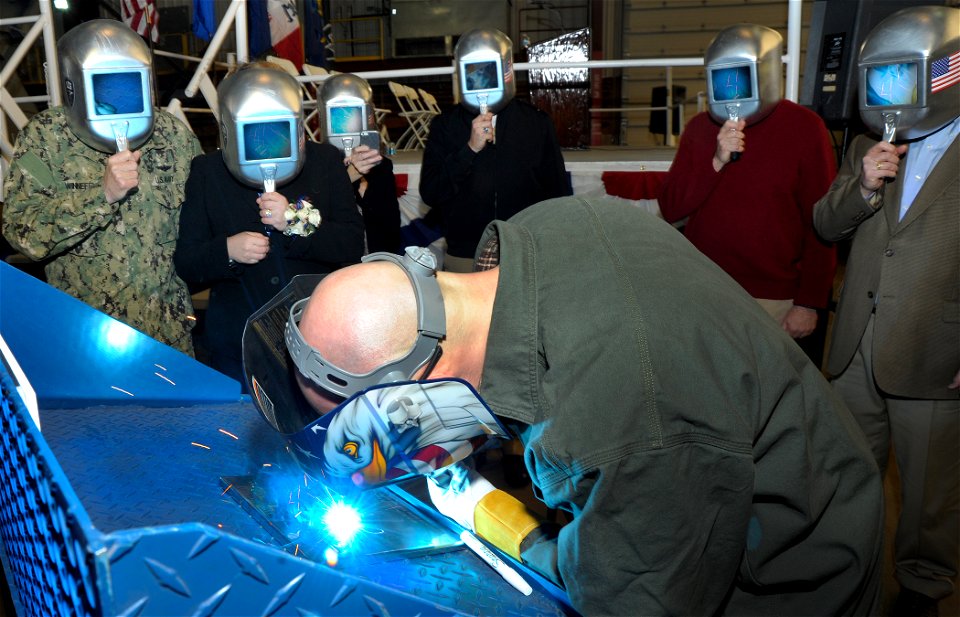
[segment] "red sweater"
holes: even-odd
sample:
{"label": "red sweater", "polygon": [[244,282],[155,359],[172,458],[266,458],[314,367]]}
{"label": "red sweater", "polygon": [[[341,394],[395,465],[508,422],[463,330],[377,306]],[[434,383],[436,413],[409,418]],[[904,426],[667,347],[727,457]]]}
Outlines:
{"label": "red sweater", "polygon": [[745,146],[740,160],[728,164],[718,173],[711,167],[720,127],[705,113],[698,114],[686,126],[676,156],[660,190],[659,207],[666,220],[673,222],[689,216],[684,232],[689,240],[729,274],[755,298],[774,299],[793,299],[795,304],[824,309],[829,301],[836,264],[835,248],[817,238],[812,223],[812,206],[826,193],[836,173],[836,164],[828,133],[821,119],[810,110],[784,99],[767,118],[745,129]]}

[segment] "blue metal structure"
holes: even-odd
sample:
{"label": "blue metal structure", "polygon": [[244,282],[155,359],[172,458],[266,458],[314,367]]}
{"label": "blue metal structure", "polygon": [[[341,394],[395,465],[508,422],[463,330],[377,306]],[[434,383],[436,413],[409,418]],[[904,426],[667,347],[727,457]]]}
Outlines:
{"label": "blue metal structure", "polygon": [[[439,553],[401,555],[377,562],[344,560],[339,565],[302,558],[253,519],[220,483],[224,476],[255,476],[268,466],[281,466],[289,459],[281,439],[261,418],[251,402],[236,395],[235,382],[134,331],[122,348],[104,346],[93,333],[113,326],[105,316],[0,263],[0,330],[35,388],[40,399],[42,434],[30,417],[5,366],[0,362],[0,534],[7,559],[5,573],[18,592],[19,608],[27,615],[452,615],[573,615],[562,592],[516,564],[535,590],[529,598],[518,593],[468,550],[458,547]],[[446,526],[448,521],[410,497],[408,506]],[[117,395],[104,383],[128,385],[137,396]],[[161,364],[175,386],[153,376]]]}

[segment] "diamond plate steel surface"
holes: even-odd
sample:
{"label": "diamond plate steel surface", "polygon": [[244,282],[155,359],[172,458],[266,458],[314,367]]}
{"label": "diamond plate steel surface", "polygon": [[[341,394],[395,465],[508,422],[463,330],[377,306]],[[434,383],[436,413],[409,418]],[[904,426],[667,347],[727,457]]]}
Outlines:
{"label": "diamond plate steel surface", "polygon": [[207,405],[173,408],[125,406],[110,406],[63,410],[42,410],[41,417],[44,435],[61,464],[96,527],[105,532],[122,529],[198,521],[246,537],[259,538],[271,542],[259,527],[228,497],[224,496],[219,480],[220,475],[253,473],[261,466],[285,457],[282,440],[262,419],[250,402],[217,406]]}
{"label": "diamond plate steel surface", "polygon": [[96,615],[101,609],[96,582],[96,567],[93,553],[98,547],[99,534],[92,526],[63,474],[14,388],[4,364],[0,363],[0,491],[0,532],[10,569],[6,574],[16,585],[21,606],[29,614]]}
{"label": "diamond plate steel surface", "polygon": [[448,615],[463,614],[459,610],[289,555],[273,548],[194,524],[118,532],[107,537],[109,566],[113,584],[112,602],[105,607],[105,613],[121,615],[322,615],[333,616]]}
{"label": "diamond plate steel surface", "polygon": [[[282,551],[274,538],[223,490],[220,476],[247,475],[287,457],[280,437],[263,421],[250,403],[165,408],[112,406],[42,411],[43,437],[33,427],[25,410],[11,410],[5,389],[0,469],[0,528],[27,614],[101,615],[451,615],[573,615],[555,588],[542,585],[523,569],[536,590],[530,598],[518,593],[469,550],[386,560],[373,564],[327,566]],[[430,516],[446,521],[431,509],[411,502],[411,507],[424,507]]]}

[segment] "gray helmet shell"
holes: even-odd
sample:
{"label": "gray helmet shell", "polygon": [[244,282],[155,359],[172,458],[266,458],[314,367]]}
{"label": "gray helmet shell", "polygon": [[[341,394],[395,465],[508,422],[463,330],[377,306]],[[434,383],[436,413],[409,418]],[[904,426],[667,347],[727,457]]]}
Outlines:
{"label": "gray helmet shell", "polygon": [[274,173],[276,185],[281,185],[300,174],[305,158],[305,141],[303,103],[299,82],[291,75],[281,70],[251,64],[224,78],[218,88],[221,154],[228,169],[236,179],[254,188],[264,188],[265,171],[269,169]]}
{"label": "gray helmet shell", "polygon": [[[711,42],[705,54],[709,113],[715,121],[722,123],[736,114],[750,125],[760,121],[770,114],[782,98],[783,84],[782,53],[782,37],[777,31],[767,27],[753,24],[736,24],[720,31]],[[727,83],[734,77],[740,86],[726,90],[721,82]]]}
{"label": "gray helmet shell", "polygon": [[463,34],[458,41],[454,51],[455,79],[461,105],[476,113],[480,113],[485,106],[488,111],[495,114],[501,110],[514,98],[516,91],[516,84],[514,79],[512,41],[502,32],[494,29],[476,29]]}
{"label": "gray helmet shell", "polygon": [[127,147],[134,150],[147,141],[154,127],[154,111],[152,93],[152,68],[150,51],[143,39],[124,23],[114,20],[98,19],[82,23],[68,31],[57,43],[67,122],[70,129],[83,143],[99,151],[115,153],[119,147],[116,131],[125,128]]}
{"label": "gray helmet shell", "polygon": [[[960,9],[943,6],[918,6],[901,10],[884,19],[867,35],[860,52],[858,63],[859,108],[862,121],[876,133],[889,135],[888,120],[895,125],[895,136],[907,139],[920,138],[936,131],[960,115],[960,87],[956,84],[940,89],[933,81],[932,74],[935,62],[950,64],[948,57],[960,53]],[[890,97],[881,92],[884,71],[896,70],[905,81],[898,84],[904,96]]]}
{"label": "gray helmet shell", "polygon": [[340,73],[325,80],[320,90],[321,120],[322,131],[325,136],[336,135],[355,134],[359,137],[360,132],[370,129],[376,130],[372,89],[367,81],[355,75],[344,73]]}

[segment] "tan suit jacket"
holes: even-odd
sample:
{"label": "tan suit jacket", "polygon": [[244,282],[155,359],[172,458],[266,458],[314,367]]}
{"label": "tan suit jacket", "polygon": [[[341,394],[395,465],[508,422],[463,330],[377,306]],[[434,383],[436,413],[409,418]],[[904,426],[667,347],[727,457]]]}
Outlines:
{"label": "tan suit jacket", "polygon": [[859,189],[862,158],[876,142],[862,135],[854,140],[834,184],[814,208],[814,225],[824,239],[836,242],[853,236],[827,362],[827,371],[836,376],[849,366],[875,305],[875,333],[873,353],[873,372],[878,387],[887,394],[916,399],[956,399],[959,391],[946,388],[960,368],[960,139],[955,139],[928,177],[902,221],[898,221],[905,164],[901,164],[898,176],[882,188],[881,203],[876,211],[863,199]]}

